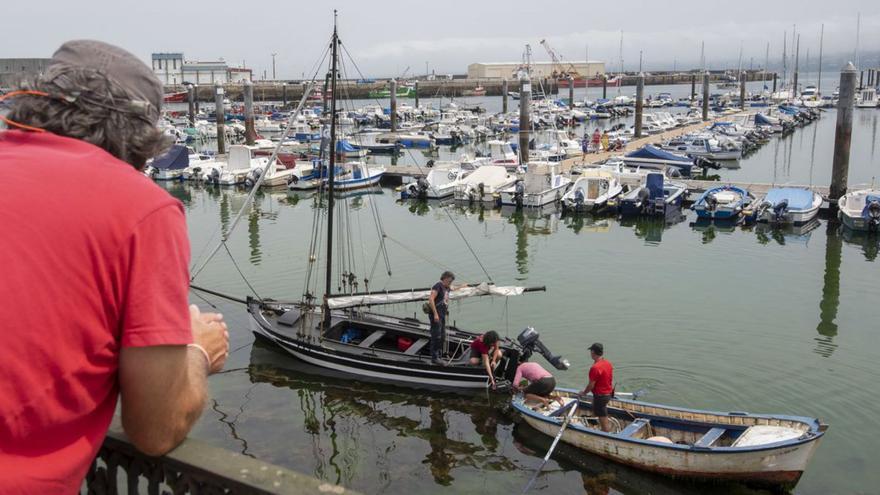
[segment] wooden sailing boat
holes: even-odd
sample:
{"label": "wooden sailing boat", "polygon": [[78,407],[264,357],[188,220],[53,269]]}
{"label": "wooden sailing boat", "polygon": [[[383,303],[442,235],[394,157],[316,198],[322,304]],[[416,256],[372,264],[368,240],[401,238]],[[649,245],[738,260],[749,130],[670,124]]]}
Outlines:
{"label": "wooden sailing boat", "polygon": [[[327,202],[326,275],[324,295],[319,305],[315,296],[307,292],[300,302],[288,303],[248,298],[247,307],[257,325],[257,332],[293,356],[313,365],[352,375],[356,379],[373,380],[420,387],[435,387],[457,389],[482,389],[488,387],[489,379],[483,367],[469,364],[470,344],[479,334],[447,325],[447,354],[440,363],[433,363],[429,350],[430,325],[415,318],[394,316],[368,311],[371,306],[428,300],[430,289],[416,289],[375,292],[357,292],[353,274],[341,272],[343,293],[333,294],[334,195],[336,184],[335,174],[328,174],[326,194]],[[494,371],[496,379],[512,379],[518,364],[536,351],[546,357],[557,369],[567,369],[568,363],[558,356],[554,356],[540,342],[536,331],[529,326],[516,339],[502,339],[501,346],[504,357]],[[506,297],[544,289],[540,288],[500,287],[489,282],[449,292],[452,299],[490,295]],[[330,150],[336,147],[336,97],[338,46],[339,42],[335,22],[331,43],[331,86],[333,98],[331,102]],[[335,153],[329,153],[329,171],[336,167]],[[322,229],[314,229],[315,240]],[[312,258],[310,266],[316,266]]]}

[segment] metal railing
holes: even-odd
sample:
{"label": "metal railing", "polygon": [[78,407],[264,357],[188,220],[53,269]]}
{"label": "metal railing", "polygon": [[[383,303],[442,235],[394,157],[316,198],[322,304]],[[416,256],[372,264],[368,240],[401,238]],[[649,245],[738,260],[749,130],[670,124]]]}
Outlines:
{"label": "metal railing", "polygon": [[289,494],[293,495],[310,494],[356,494],[349,489],[224,449],[215,447],[194,439],[189,438],[171,452],[161,457],[150,457],[138,451],[129,441],[118,422],[114,422],[87,474],[81,492],[91,495],[139,494],[146,493],[150,495],[169,494]]}

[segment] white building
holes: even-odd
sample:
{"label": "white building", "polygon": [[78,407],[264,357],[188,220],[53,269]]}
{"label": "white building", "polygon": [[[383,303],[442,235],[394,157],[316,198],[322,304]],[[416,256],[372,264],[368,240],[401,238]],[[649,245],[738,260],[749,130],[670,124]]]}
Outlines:
{"label": "white building", "polygon": [[252,79],[252,73],[250,69],[229,67],[225,61],[186,61],[182,53],[152,53],[152,69],[157,78],[165,85],[177,85],[187,83],[199,85],[207,85],[217,83],[223,84],[241,82]]}
{"label": "white building", "polygon": [[[583,78],[599,77],[605,74],[605,63],[600,61],[583,61],[569,62],[565,61],[560,64],[555,64],[551,62],[531,62],[531,78],[550,78],[562,71],[571,71],[572,66]],[[523,66],[522,62],[504,62],[500,63],[473,63],[468,66],[468,79],[516,79]]]}

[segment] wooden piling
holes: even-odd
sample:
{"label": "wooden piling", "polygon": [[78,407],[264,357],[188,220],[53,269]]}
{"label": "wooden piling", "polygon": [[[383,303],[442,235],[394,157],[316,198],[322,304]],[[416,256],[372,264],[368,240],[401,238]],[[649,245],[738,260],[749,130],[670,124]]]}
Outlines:
{"label": "wooden piling", "polygon": [[695,102],[696,100],[696,74],[692,74],[691,77],[691,103]]}
{"label": "wooden piling", "polygon": [[396,132],[397,130],[397,87],[397,82],[395,79],[391,79],[390,84],[390,110],[391,128],[391,132]]}
{"label": "wooden piling", "polygon": [[645,77],[644,73],[639,73],[637,79],[636,99],[635,106],[635,114],[634,135],[636,139],[642,137],[643,117],[643,109],[644,87]]}
{"label": "wooden piling", "polygon": [[528,164],[530,125],[530,115],[529,115],[531,96],[531,85],[530,80],[523,77],[520,81],[520,108],[519,131],[519,146],[520,164]]}
{"label": "wooden piling", "polygon": [[740,99],[741,107],[744,111],[746,108],[746,72],[742,71],[740,75]]}
{"label": "wooden piling", "polygon": [[848,173],[851,140],[852,134],[853,110],[857,70],[850,61],[841,71],[839,87],[839,95],[833,159],[832,177],[829,194],[831,200],[837,200],[845,194],[847,189]]}
{"label": "wooden piling", "polygon": [[506,114],[508,111],[508,81],[506,78],[502,80],[502,114]]}
{"label": "wooden piling", "polygon": [[608,98],[607,97],[607,85],[608,79],[607,74],[603,74],[603,89],[602,96],[603,100]]}
{"label": "wooden piling", "polygon": [[415,81],[414,82],[414,106],[417,110],[419,107],[419,81],[417,80]]}
{"label": "wooden piling", "polygon": [[196,114],[200,113],[200,102],[198,90],[198,86],[197,84],[193,86],[195,87],[194,88],[195,109]]}
{"label": "wooden piling", "polygon": [[777,84],[778,74],[774,72],[773,76],[773,80],[772,93],[775,93],[777,90]]}
{"label": "wooden piling", "polygon": [[571,76],[568,77],[569,87],[569,104],[570,108],[574,109],[574,78]]}
{"label": "wooden piling", "polygon": [[287,106],[287,83],[282,83],[282,108],[286,108]]}
{"label": "wooden piling", "polygon": [[191,127],[195,127],[195,88],[191,85],[187,85],[188,116],[189,126]]}
{"label": "wooden piling", "polygon": [[223,102],[225,92],[224,89],[219,82],[216,82],[214,86],[216,123],[217,133],[217,153],[222,155],[226,153],[225,146],[225,110]]}
{"label": "wooden piling", "polygon": [[254,145],[256,137],[255,122],[253,103],[253,83],[249,80],[245,80],[243,89],[244,97],[244,115],[245,135],[246,145]]}
{"label": "wooden piling", "polygon": [[708,121],[709,103],[709,84],[710,76],[707,70],[703,75],[703,80],[702,95],[703,99],[702,104],[702,121]]}
{"label": "wooden piling", "polygon": [[864,71],[859,71],[858,88],[860,89],[864,87],[863,84]]}

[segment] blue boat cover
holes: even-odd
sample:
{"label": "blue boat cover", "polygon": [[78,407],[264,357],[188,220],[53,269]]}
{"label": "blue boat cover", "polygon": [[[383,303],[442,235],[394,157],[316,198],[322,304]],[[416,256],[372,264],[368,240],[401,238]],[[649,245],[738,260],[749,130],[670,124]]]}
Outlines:
{"label": "blue boat cover", "polygon": [[651,159],[682,162],[689,163],[693,163],[693,159],[691,158],[671,153],[651,145],[646,145],[638,150],[628,153],[625,157],[632,158],[638,158]]}
{"label": "blue boat cover", "polygon": [[664,198],[664,194],[663,190],[664,178],[663,174],[659,173],[649,173],[646,178],[646,187],[649,192],[650,199]]}
{"label": "blue boat cover", "polygon": [[788,209],[799,210],[805,210],[811,208],[813,203],[813,193],[807,189],[793,188],[773,188],[768,191],[765,200],[774,206],[783,200],[788,200]]}
{"label": "blue boat cover", "polygon": [[339,140],[336,144],[336,152],[338,153],[351,152],[355,152],[359,150],[353,146],[346,140]]}
{"label": "blue boat cover", "polygon": [[154,159],[151,165],[156,169],[167,170],[178,170],[187,168],[189,164],[189,154],[187,148],[181,145],[173,145],[168,152]]}
{"label": "blue boat cover", "polygon": [[755,121],[756,125],[771,125],[774,123],[764,115],[760,113],[756,113],[755,116]]}

